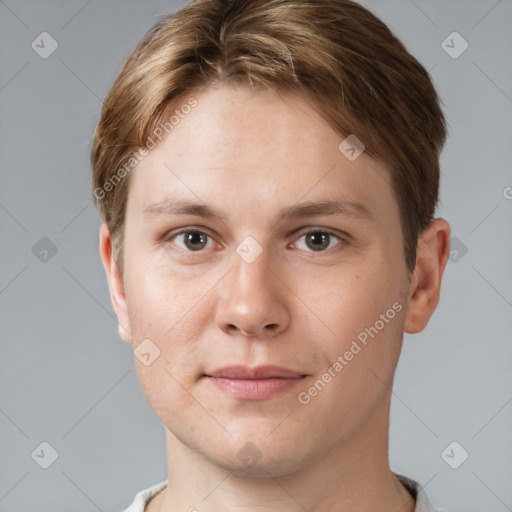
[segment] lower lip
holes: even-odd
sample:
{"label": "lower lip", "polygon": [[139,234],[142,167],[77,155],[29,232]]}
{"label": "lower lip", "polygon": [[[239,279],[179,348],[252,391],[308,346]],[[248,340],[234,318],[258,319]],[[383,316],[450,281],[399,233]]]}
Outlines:
{"label": "lower lip", "polygon": [[293,378],[278,378],[256,379],[237,379],[216,377],[212,377],[206,376],[214,385],[223,390],[238,398],[253,400],[261,400],[269,398],[293,387],[303,380],[303,377]]}

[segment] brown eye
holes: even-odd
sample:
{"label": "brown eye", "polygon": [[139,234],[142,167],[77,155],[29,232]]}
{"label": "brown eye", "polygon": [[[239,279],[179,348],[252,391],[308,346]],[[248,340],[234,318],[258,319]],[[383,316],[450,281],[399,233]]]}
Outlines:
{"label": "brown eye", "polygon": [[207,242],[207,235],[203,233],[195,231],[191,231],[193,232],[184,233],[184,240],[185,244],[189,249],[194,250],[198,250],[202,249],[206,246]]}
{"label": "brown eye", "polygon": [[[302,234],[296,243],[298,248],[316,252],[326,252],[327,250],[344,243],[343,238],[329,231],[318,229],[314,230],[310,230]],[[302,239],[306,241],[302,244],[298,242]]]}
{"label": "brown eye", "polygon": [[[199,251],[206,248],[209,248],[211,245],[207,247],[209,240],[211,243],[211,237],[205,233],[197,230],[185,230],[168,237],[168,242],[172,241],[178,247],[183,250],[192,251]],[[179,240],[182,243],[178,243]]]}
{"label": "brown eye", "polygon": [[318,250],[322,250],[328,247],[330,242],[330,236],[328,233],[318,232],[313,232],[306,235],[306,244],[312,249],[316,251]]}

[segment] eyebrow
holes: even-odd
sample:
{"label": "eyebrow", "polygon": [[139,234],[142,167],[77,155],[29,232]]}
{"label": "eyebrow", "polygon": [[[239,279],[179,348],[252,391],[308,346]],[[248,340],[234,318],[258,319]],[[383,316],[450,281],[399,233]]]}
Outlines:
{"label": "eyebrow", "polygon": [[[373,216],[369,209],[362,203],[339,198],[341,199],[319,201],[315,202],[311,201],[298,204],[282,209],[278,214],[278,219],[287,219],[302,218],[316,216],[326,216],[339,215],[358,219],[369,220],[373,220]],[[151,218],[163,216],[192,215],[207,218],[216,218],[225,223],[227,218],[214,208],[205,204],[179,199],[169,198],[149,206],[143,211],[143,216],[146,221],[152,220]]]}

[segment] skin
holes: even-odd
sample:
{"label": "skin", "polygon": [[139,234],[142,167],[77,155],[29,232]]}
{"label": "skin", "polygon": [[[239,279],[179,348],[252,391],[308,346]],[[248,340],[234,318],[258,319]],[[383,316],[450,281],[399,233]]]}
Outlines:
{"label": "skin", "polygon": [[[365,154],[351,162],[337,149],[343,137],[333,131],[310,105],[293,94],[283,95],[224,85],[193,94],[199,103],[132,172],[127,205],[123,274],[116,266],[107,225],[100,228],[100,249],[121,337],[135,348],[147,337],[160,349],[160,355],[147,367],[137,357],[133,358],[144,394],[166,430],[169,486],[150,501],[146,511],[242,511],[373,511],[414,511],[415,501],[390,471],[387,448],[391,389],[404,332],[413,333],[423,330],[437,306],[442,276],[449,256],[450,225],[442,218],[435,219],[418,240],[417,266],[412,274],[406,269],[398,207],[385,167]],[[214,387],[204,374],[230,364],[258,365],[273,364],[296,370],[308,376],[291,389],[264,400],[242,400]],[[308,404],[299,403],[298,394],[308,390],[366,328],[373,325],[396,302],[403,307]],[[308,201],[317,202],[341,197],[364,204],[372,215],[371,220],[343,215],[318,215],[287,219],[279,214],[280,210]],[[224,220],[193,215],[143,215],[146,208],[172,197],[207,204],[224,215]],[[253,262],[246,262],[235,250],[250,235],[263,251]],[[250,441],[262,457],[248,467],[236,454]],[[186,236],[174,234],[183,227],[209,235],[187,243]],[[334,235],[313,239],[302,232],[308,227]]]}

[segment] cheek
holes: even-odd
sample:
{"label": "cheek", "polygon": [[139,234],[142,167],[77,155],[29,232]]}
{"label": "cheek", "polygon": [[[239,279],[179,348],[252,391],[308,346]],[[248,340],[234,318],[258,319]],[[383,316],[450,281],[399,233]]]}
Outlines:
{"label": "cheek", "polygon": [[379,317],[393,302],[394,287],[390,286],[386,277],[382,277],[383,272],[370,272],[364,269],[358,270],[341,268],[320,279],[316,279],[309,276],[304,277],[297,287],[297,295],[304,298],[304,302],[311,308],[311,316],[322,321],[329,330],[332,337],[338,340],[347,340],[356,336],[363,329],[376,321]]}
{"label": "cheek", "polygon": [[[182,420],[183,411],[188,411],[191,416],[197,413],[192,395],[187,391],[198,377],[197,360],[198,342],[202,328],[201,319],[202,312],[200,299],[205,292],[199,289],[195,282],[182,283],[174,278],[164,277],[162,272],[155,268],[142,265],[138,268],[130,267],[130,279],[126,284],[126,291],[129,307],[130,319],[134,340],[134,348],[137,353],[137,345],[148,339],[158,347],[158,356],[147,366],[135,355],[135,366],[141,387],[150,405],[157,416],[167,425]],[[190,418],[192,423],[202,418]]]}
{"label": "cheek", "polygon": [[361,386],[367,387],[368,383],[364,384],[369,376],[375,381],[376,377],[370,373],[370,369],[384,380],[388,381],[393,375],[400,351],[406,305],[404,301],[404,285],[397,275],[396,266],[385,265],[384,261],[379,265],[367,265],[355,271],[352,269],[344,273],[343,269],[338,270],[335,279],[323,282],[323,286],[311,287],[311,279],[304,280],[301,293],[307,300],[311,308],[321,321],[317,321],[315,314],[309,319],[326,326],[322,331],[324,335],[321,343],[316,343],[316,349],[322,351],[327,364],[332,365],[341,356],[346,363],[343,373],[349,382],[349,386],[355,389]]}
{"label": "cheek", "polygon": [[177,329],[182,337],[186,329],[193,327],[194,323],[190,319],[196,317],[201,297],[204,293],[203,288],[197,280],[184,280],[163,270],[157,265],[149,264],[130,269],[130,279],[126,284],[128,302],[130,307],[130,316],[133,330],[143,336],[156,335],[163,339],[175,336]]}
{"label": "cheek", "polygon": [[[148,266],[141,265],[139,269],[131,268],[130,279],[126,284],[126,291],[129,307],[130,321],[134,340],[135,364],[141,385],[152,406],[168,401],[170,397],[182,395],[182,399],[187,400],[187,394],[180,388],[180,384],[187,387],[197,379],[197,357],[205,315],[205,301],[199,300],[206,292],[194,281],[182,282],[178,279],[167,276],[153,267],[147,270]],[[137,345],[148,338],[157,348],[158,357],[147,366],[137,359]]]}

